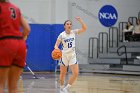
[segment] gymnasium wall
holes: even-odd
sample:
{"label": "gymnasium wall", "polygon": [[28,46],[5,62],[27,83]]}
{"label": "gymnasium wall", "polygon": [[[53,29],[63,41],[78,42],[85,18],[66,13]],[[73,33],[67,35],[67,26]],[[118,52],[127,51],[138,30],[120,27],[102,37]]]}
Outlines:
{"label": "gymnasium wall", "polygon": [[80,25],[75,19],[76,16],[80,16],[84,21],[87,25],[88,28],[86,33],[83,33],[75,38],[77,39],[76,43],[76,50],[78,55],[78,59],[79,63],[86,64],[87,64],[88,48],[88,41],[89,37],[97,37],[99,32],[107,32],[109,28],[102,25],[99,20],[98,14],[101,8],[105,5],[112,5],[117,11],[118,15],[117,22],[112,26],[114,26],[118,27],[118,23],[121,21],[128,21],[128,17],[131,16],[137,16],[137,14],[140,10],[139,4],[140,6],[140,0],[10,0],[14,3],[18,6],[19,6],[21,10],[24,17],[28,20],[31,25],[31,33],[27,41],[29,46],[28,52],[27,59],[31,65],[35,65],[33,70],[45,70],[49,71],[50,70],[54,70],[54,64],[52,65],[53,61],[54,62],[51,58],[50,54],[53,48],[53,44],[55,43],[56,38],[61,31],[63,31],[63,25],[64,21],[68,19],[72,20],[73,24],[73,30],[74,28],[78,28],[82,27]]}
{"label": "gymnasium wall", "polygon": [[69,0],[69,18],[72,20],[73,24],[73,28],[79,28],[80,26],[76,21],[74,18],[76,16],[81,16],[84,21],[87,25],[88,27],[87,32],[82,34],[77,37],[77,43],[76,41],[77,47],[78,59],[82,64],[86,64],[87,60],[88,50],[88,43],[89,37],[98,37],[98,33],[101,32],[108,32],[109,28],[102,25],[99,20],[98,14],[101,8],[105,5],[111,5],[117,10],[118,14],[118,18],[116,24],[115,24],[112,26],[118,27],[118,23],[121,21],[128,21],[128,17],[133,16],[138,16],[138,12],[140,11],[140,0]]}

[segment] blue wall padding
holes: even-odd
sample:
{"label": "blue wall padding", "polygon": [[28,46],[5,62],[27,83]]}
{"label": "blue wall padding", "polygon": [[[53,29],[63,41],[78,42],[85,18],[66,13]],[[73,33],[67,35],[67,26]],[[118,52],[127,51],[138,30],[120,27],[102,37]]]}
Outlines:
{"label": "blue wall padding", "polygon": [[[56,65],[54,60],[52,59],[51,54],[52,50],[54,49],[54,45],[56,40],[58,36],[64,29],[63,24],[56,24],[52,25],[48,24],[33,24],[29,25],[31,26],[31,31],[28,38],[26,42],[27,44],[28,49],[26,63],[27,61],[27,65],[34,71],[54,71],[55,69],[55,65]],[[27,70],[27,68],[24,69]]]}

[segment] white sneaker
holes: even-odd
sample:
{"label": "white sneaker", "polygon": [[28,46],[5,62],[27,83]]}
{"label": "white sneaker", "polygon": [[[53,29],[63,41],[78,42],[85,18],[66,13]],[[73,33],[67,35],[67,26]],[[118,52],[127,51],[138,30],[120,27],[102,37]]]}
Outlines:
{"label": "white sneaker", "polygon": [[69,93],[69,89],[67,88],[65,88],[63,89],[64,93]]}
{"label": "white sneaker", "polygon": [[65,89],[60,88],[60,93],[65,93],[64,90]]}

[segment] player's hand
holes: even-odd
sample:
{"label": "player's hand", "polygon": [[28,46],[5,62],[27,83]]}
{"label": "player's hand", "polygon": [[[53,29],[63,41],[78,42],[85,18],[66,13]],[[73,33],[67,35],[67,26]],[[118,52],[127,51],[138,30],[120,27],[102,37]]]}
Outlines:
{"label": "player's hand", "polygon": [[79,17],[74,18],[82,24],[83,24],[83,23],[82,19],[78,16]]}
{"label": "player's hand", "polygon": [[53,48],[56,49],[60,49],[57,47]]}
{"label": "player's hand", "polygon": [[76,17],[76,20],[81,21],[81,19],[78,15],[78,17]]}

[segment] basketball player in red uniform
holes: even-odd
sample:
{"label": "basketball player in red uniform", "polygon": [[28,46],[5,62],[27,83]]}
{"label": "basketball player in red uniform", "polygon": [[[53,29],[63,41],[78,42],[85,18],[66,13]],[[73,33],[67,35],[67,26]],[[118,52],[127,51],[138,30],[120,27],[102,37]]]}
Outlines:
{"label": "basketball player in red uniform", "polygon": [[[24,18],[21,15],[19,8],[14,5],[7,0],[0,0],[0,93],[4,93],[4,88],[7,81],[8,89],[8,93],[18,93],[17,88],[17,84],[20,76],[22,72],[24,65],[25,67],[26,51],[26,45],[25,40],[27,37],[30,31],[30,28],[28,24]],[[22,31],[20,31],[20,27],[22,27]]]}

